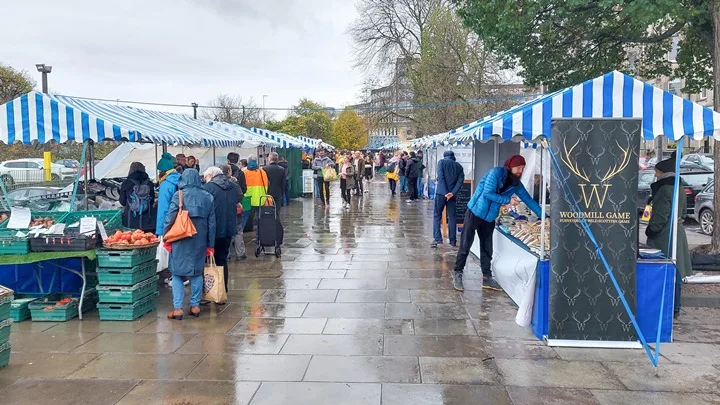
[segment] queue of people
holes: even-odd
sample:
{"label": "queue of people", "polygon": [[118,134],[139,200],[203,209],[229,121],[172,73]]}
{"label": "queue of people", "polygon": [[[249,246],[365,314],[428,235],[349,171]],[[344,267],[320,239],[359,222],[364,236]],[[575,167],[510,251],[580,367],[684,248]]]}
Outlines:
{"label": "queue of people", "polygon": [[[209,167],[201,174],[199,163],[194,157],[181,154],[175,155],[165,152],[156,165],[158,176],[155,182],[151,181],[144,165],[139,162],[132,162],[127,178],[121,185],[120,202],[123,207],[123,226],[151,231],[160,236],[167,260],[167,269],[171,276],[164,281],[172,286],[174,310],[167,314],[169,319],[181,320],[185,314],[183,307],[185,295],[184,286],[190,285],[191,290],[188,314],[199,317],[203,284],[203,273],[207,257],[213,256],[216,265],[223,268],[226,292],[228,287],[229,275],[228,262],[233,255],[238,261],[247,259],[243,230],[261,205],[268,203],[265,196],[269,195],[277,207],[287,200],[288,178],[287,162],[274,152],[268,155],[269,165],[259,167],[257,156],[251,154],[244,160],[235,152],[227,154],[227,164]],[[161,239],[175,222],[180,209],[188,211],[189,217],[197,232],[194,236],[166,243]],[[278,245],[282,244],[283,231],[279,228]],[[225,302],[215,302],[221,306]]]}

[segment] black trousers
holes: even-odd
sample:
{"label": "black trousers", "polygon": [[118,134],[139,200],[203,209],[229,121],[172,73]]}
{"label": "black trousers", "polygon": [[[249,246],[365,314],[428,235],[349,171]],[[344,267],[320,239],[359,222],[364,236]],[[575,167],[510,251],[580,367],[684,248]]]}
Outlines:
{"label": "black trousers", "polygon": [[410,200],[415,200],[419,198],[418,193],[417,182],[418,178],[416,177],[407,177],[407,181],[409,189],[410,196]]}
{"label": "black trousers", "polygon": [[317,179],[318,183],[322,201],[323,199],[324,203],[329,204],[330,198],[330,183],[320,178]]}
{"label": "black trousers", "polygon": [[352,189],[347,188],[347,180],[341,178],[340,181],[340,186],[342,198],[345,202],[349,204],[351,200],[351,195]]}
{"label": "black trousers", "polygon": [[225,287],[226,291],[228,291],[229,273],[228,266],[228,262],[229,250],[232,243],[232,237],[225,237],[221,238],[215,238],[214,258],[217,265],[223,267]]}
{"label": "black trousers", "polygon": [[395,195],[396,193],[397,182],[393,179],[389,179],[389,185],[392,195]]}
{"label": "black trousers", "polygon": [[358,195],[358,196],[364,193],[364,188],[363,179],[361,175],[357,175],[359,176],[356,176],[356,195]]}
{"label": "black trousers", "polygon": [[454,271],[462,273],[465,267],[468,256],[475,237],[475,232],[478,235],[480,244],[480,258],[483,277],[492,277],[491,263],[493,252],[493,242],[492,238],[495,227],[495,223],[485,221],[477,217],[468,209],[465,214],[458,254],[456,260]]}

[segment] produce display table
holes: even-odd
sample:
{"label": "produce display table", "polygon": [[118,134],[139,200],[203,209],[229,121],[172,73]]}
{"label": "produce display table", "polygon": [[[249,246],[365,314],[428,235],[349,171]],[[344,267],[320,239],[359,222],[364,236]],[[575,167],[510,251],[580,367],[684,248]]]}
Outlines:
{"label": "produce display table", "polygon": [[[494,251],[492,266],[493,274],[498,282],[519,307],[516,322],[522,326],[531,326],[536,337],[542,341],[548,334],[550,320],[549,301],[551,272],[549,260],[542,260],[518,240],[497,228],[493,235]],[[647,339],[654,341],[657,334],[658,319],[661,314],[660,303],[665,283],[666,298],[662,310],[662,329],[660,335],[660,342],[672,342],[673,304],[672,294],[674,290],[675,268],[672,263],[667,264],[664,260],[647,260],[642,258],[637,260],[636,271],[636,288],[637,293],[635,314],[641,331]],[[599,277],[595,273],[587,277]]]}
{"label": "produce display table", "polygon": [[[86,260],[94,261],[96,258],[96,248],[91,250],[81,251],[57,252],[30,253],[22,255],[0,255],[0,265],[19,265],[28,264],[32,265],[36,282],[41,293],[45,293],[42,280],[42,269],[43,265],[48,264],[63,270],[74,274],[81,278],[82,282],[82,286],[80,292],[79,307],[82,308],[86,290]],[[80,270],[63,265],[64,261],[61,259],[75,259],[80,258]],[[54,273],[50,285],[54,284],[55,275]],[[82,319],[82,311],[79,311],[79,319]],[[15,291],[18,293],[23,293],[23,291]]]}

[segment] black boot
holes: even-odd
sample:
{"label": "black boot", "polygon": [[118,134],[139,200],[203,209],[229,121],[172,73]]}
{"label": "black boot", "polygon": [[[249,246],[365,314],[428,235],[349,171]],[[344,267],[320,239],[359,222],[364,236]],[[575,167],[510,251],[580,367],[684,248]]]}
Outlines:
{"label": "black boot", "polygon": [[462,280],[463,274],[462,272],[454,272],[453,282],[453,286],[456,290],[460,291],[464,291],[463,282]]}

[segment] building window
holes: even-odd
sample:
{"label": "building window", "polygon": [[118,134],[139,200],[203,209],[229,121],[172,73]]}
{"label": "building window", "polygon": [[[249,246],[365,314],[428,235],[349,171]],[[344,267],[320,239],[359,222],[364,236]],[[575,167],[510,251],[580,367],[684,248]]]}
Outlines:
{"label": "building window", "polygon": [[679,37],[675,35],[672,39],[672,43],[670,51],[667,56],[668,61],[672,62],[676,62],[679,48]]}
{"label": "building window", "polygon": [[706,100],[707,98],[707,89],[701,89],[701,90],[698,96],[698,100]]}
{"label": "building window", "polygon": [[682,84],[681,80],[677,79],[673,79],[675,80],[671,80],[668,84],[668,91],[674,95],[682,97]]}

